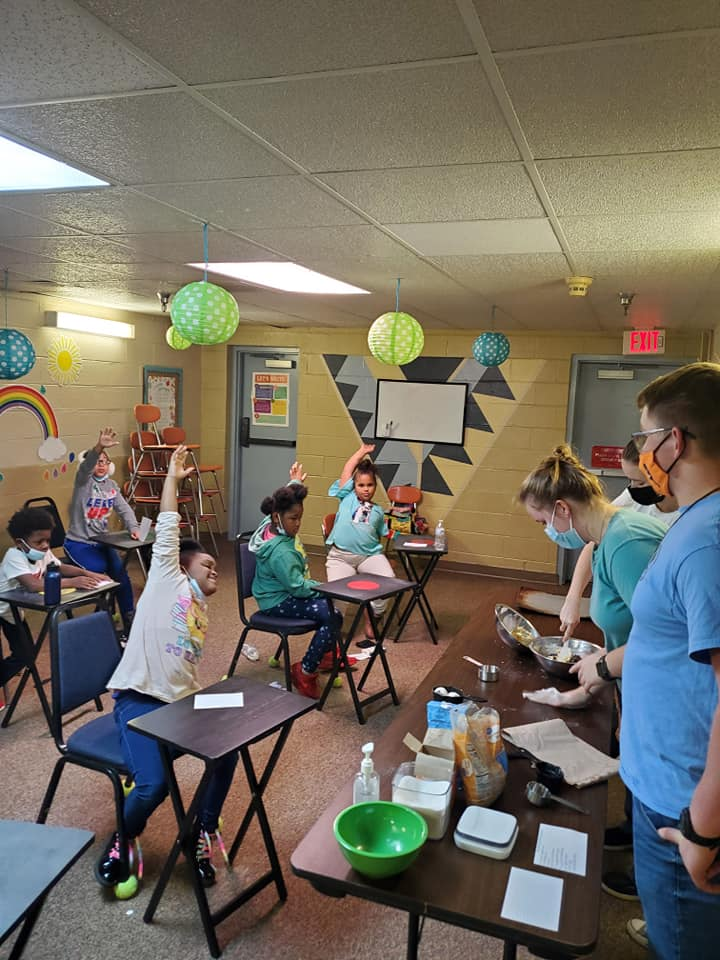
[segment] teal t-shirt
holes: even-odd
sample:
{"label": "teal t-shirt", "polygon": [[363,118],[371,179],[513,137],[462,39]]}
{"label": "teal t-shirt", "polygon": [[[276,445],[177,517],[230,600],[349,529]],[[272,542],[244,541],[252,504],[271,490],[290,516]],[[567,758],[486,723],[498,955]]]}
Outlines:
{"label": "teal t-shirt", "polygon": [[382,549],[381,539],[385,532],[386,526],[384,512],[381,507],[371,502],[361,502],[354,491],[354,481],[351,477],[342,487],[337,480],[329,488],[327,495],[337,497],[340,501],[333,528],[325,543],[354,554],[368,556],[380,553]]}
{"label": "teal t-shirt", "polygon": [[590,616],[594,623],[604,632],[606,650],[610,651],[622,646],[627,642],[633,623],[630,606],[635,587],[654,555],[667,529],[660,521],[634,511],[621,509],[611,518],[604,536],[593,552],[592,561],[593,584],[590,602]]}

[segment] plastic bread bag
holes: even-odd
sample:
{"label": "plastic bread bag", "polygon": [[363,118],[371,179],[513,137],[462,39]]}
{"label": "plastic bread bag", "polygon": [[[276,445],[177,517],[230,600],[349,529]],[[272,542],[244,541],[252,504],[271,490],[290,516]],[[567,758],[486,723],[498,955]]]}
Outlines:
{"label": "plastic bread bag", "polygon": [[467,805],[489,806],[501,793],[506,782],[507,760],[500,732],[500,716],[492,707],[474,708],[464,713],[452,710],[453,738],[456,762],[462,779]]}
{"label": "plastic bread bag", "polygon": [[580,687],[569,691],[560,692],[557,688],[553,687],[532,691],[522,691],[523,698],[538,703],[565,709],[582,709],[591,702],[592,697]]}

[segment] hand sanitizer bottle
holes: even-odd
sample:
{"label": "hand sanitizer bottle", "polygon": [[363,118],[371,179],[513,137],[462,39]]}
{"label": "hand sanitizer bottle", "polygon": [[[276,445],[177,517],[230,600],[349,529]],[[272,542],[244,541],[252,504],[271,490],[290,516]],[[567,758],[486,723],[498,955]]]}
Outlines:
{"label": "hand sanitizer bottle", "polygon": [[436,526],[434,536],[434,546],[436,549],[443,550],[446,548],[446,535],[444,526],[442,520],[439,520]]}
{"label": "hand sanitizer bottle", "polygon": [[369,742],[362,747],[363,758],[360,771],[356,776],[353,787],[353,804],[369,801],[379,801],[379,776],[374,770],[372,755],[375,743]]}

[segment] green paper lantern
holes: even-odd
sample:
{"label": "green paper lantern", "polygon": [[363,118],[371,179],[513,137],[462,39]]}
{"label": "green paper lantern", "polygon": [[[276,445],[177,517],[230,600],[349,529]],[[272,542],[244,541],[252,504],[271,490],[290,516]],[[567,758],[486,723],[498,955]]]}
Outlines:
{"label": "green paper lantern", "polygon": [[191,342],[181,335],[175,327],[171,325],[166,331],[165,338],[168,345],[173,349],[178,351],[187,349],[192,345]]}
{"label": "green paper lantern", "polygon": [[192,344],[211,345],[225,342],[234,334],[239,322],[239,308],[233,296],[223,288],[205,280],[188,284],[179,290],[172,298],[170,311],[173,325],[181,336]]}
{"label": "green paper lantern", "polygon": [[19,379],[27,374],[35,364],[36,356],[33,345],[29,338],[18,330],[10,328],[0,330],[0,379],[11,380]]}
{"label": "green paper lantern", "polygon": [[485,332],[476,338],[473,344],[472,351],[474,359],[485,367],[498,366],[507,360],[510,354],[510,344],[508,339],[504,334],[497,332]]}
{"label": "green paper lantern", "polygon": [[412,316],[403,312],[388,312],[378,317],[373,323],[368,334],[368,344],[371,355],[384,364],[401,365],[410,363],[421,354],[424,344],[424,334],[420,323]]}

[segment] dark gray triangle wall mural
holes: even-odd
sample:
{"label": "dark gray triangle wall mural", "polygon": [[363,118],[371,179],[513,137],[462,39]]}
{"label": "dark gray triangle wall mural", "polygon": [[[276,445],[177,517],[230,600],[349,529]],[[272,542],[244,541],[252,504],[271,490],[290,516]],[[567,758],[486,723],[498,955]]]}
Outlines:
{"label": "dark gray triangle wall mural", "polygon": [[[375,443],[374,457],[380,477],[386,489],[393,484],[415,484],[417,480],[417,462],[407,442],[376,437],[375,416],[377,381],[363,356],[324,354],[325,363],[361,439],[368,443]],[[466,406],[466,431],[478,430],[493,433],[492,428],[480,405],[482,395],[514,400],[514,396],[500,369],[496,367],[485,367],[473,359],[445,357],[422,357],[399,368],[406,380],[442,383],[451,382],[467,383],[468,387]],[[451,496],[453,492],[443,474],[443,461],[472,464],[472,460],[464,447],[439,443],[422,444],[421,485],[425,492]]]}

